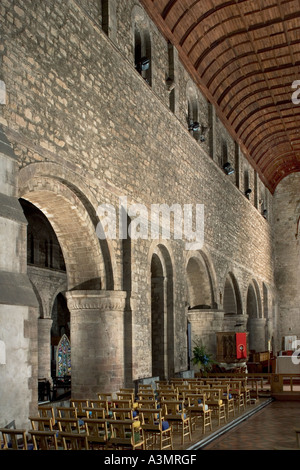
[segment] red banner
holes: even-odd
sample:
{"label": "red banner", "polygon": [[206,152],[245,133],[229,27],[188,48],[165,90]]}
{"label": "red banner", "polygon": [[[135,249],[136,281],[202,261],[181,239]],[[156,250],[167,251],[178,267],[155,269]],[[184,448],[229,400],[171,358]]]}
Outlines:
{"label": "red banner", "polygon": [[236,333],[236,353],[237,359],[242,359],[247,357],[247,346],[246,342],[247,340],[246,333]]}

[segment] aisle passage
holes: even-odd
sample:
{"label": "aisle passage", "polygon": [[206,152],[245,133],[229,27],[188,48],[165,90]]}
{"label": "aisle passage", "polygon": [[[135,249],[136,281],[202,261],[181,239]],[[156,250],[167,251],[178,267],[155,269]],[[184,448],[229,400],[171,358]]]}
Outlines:
{"label": "aisle passage", "polygon": [[273,450],[277,447],[282,447],[297,448],[296,440],[295,427],[300,427],[300,401],[275,401],[227,433],[204,448],[202,450]]}

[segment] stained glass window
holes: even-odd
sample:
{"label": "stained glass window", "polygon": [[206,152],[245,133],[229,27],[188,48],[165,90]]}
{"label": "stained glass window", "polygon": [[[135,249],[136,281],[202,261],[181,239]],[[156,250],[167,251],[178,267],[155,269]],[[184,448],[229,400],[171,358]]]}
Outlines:
{"label": "stained glass window", "polygon": [[62,377],[67,375],[71,375],[71,347],[70,342],[67,336],[64,334],[61,339],[58,345],[56,355],[56,373],[57,377]]}

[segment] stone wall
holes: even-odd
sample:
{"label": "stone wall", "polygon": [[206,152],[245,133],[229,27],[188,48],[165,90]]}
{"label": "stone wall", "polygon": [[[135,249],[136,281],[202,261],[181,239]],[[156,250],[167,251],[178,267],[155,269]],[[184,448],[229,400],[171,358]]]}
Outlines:
{"label": "stone wall", "polygon": [[[247,318],[247,295],[249,283],[255,280],[262,294],[264,283],[268,289],[270,306],[274,298],[272,228],[272,196],[269,195],[269,220],[263,219],[257,201],[259,196],[254,190],[257,177],[200,91],[195,89],[188,74],[173,51],[175,113],[170,108],[170,93],[165,81],[171,69],[169,45],[134,0],[114,2],[116,15],[112,20],[113,36],[108,35],[101,28],[101,22],[94,19],[96,10],[90,5],[89,16],[84,8],[88,2],[71,1],[51,3],[19,0],[14,2],[3,0],[0,7],[3,24],[2,78],[6,85],[7,99],[0,120],[18,158],[19,171],[19,196],[35,204],[50,220],[61,246],[66,265],[68,290],[102,289],[126,292],[125,306],[124,338],[114,337],[119,351],[125,343],[125,382],[152,376],[151,349],[151,260],[154,253],[158,255],[164,270],[167,331],[164,336],[166,368],[174,374],[187,369],[187,294],[186,269],[188,258],[200,255],[207,260],[214,299],[212,307],[218,312],[199,322],[195,335],[212,338],[211,328],[215,321],[219,330],[223,309],[224,287],[229,272],[235,278],[241,299],[241,314]],[[98,205],[106,203],[119,208],[119,197],[127,197],[128,207],[140,202],[150,214],[151,204],[204,205],[204,246],[195,253],[186,250],[183,240],[153,240],[149,237],[125,242],[118,239],[99,241],[96,234]],[[134,68],[134,30],[136,24],[151,40],[151,86]],[[187,91],[195,106],[199,122],[210,128],[204,143],[188,130],[187,119],[188,106]],[[227,158],[236,170],[234,175],[226,175],[222,168],[223,142],[227,142]],[[85,337],[87,349],[93,350],[99,339],[93,330],[91,345],[87,334],[80,337],[80,348]],[[244,169],[249,167],[249,183],[253,190],[249,201],[245,196]],[[93,377],[92,361],[87,365],[86,377]],[[77,309],[72,317],[80,318]],[[117,378],[122,377],[118,364]],[[71,314],[71,331],[75,332]],[[81,381],[76,390],[83,390]],[[203,330],[209,324],[207,335]],[[259,346],[265,350],[266,343]]]}

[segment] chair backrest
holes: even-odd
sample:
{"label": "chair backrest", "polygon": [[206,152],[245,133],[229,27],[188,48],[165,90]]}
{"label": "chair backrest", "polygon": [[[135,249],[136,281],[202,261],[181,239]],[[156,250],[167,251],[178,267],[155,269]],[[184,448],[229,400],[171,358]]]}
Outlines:
{"label": "chair backrest", "polygon": [[224,384],[224,383],[218,386],[218,387],[221,391],[222,399],[228,399],[230,398],[230,394],[229,390],[230,390],[229,384]]}
{"label": "chair backrest", "polygon": [[110,411],[112,414],[113,419],[117,419],[122,420],[128,419],[133,420],[134,418],[133,413],[133,409],[131,408],[111,408]]}
{"label": "chair backrest", "polygon": [[193,409],[198,410],[205,410],[205,407],[207,398],[205,393],[197,393],[195,394],[188,394],[186,397],[188,401],[188,406]]}
{"label": "chair backrest", "polygon": [[138,400],[138,410],[143,408],[144,409],[146,408],[151,409],[159,407],[157,401],[153,400],[148,400],[142,399],[144,400]]}
{"label": "chair backrest", "polygon": [[100,392],[96,395],[98,395],[98,399],[101,400],[106,400],[107,402],[111,402],[113,398],[113,394],[109,392]]}
{"label": "chair backrest", "polygon": [[125,394],[129,393],[134,395],[135,393],[135,389],[133,388],[120,388],[119,392],[121,393],[125,393]]}
{"label": "chair backrest", "polygon": [[242,386],[241,385],[241,381],[235,380],[231,380],[229,383],[230,387],[230,390],[235,392],[236,393],[241,394],[241,390]]}
{"label": "chair backrest", "polygon": [[113,445],[121,447],[135,447],[139,442],[141,443],[142,441],[139,433],[139,429],[135,427],[134,420],[127,419],[123,420],[108,420],[109,425],[111,434],[109,440],[110,445]]}
{"label": "chair backrest", "polygon": [[138,395],[138,400],[144,400],[142,399],[151,400],[155,400],[155,393],[153,389],[143,389],[145,390],[140,390],[137,395]]}
{"label": "chair backrest", "polygon": [[219,388],[211,388],[209,392],[209,402],[211,402],[220,403],[218,402],[222,399],[221,394],[221,389]]}
{"label": "chair backrest", "polygon": [[33,449],[36,450],[58,450],[57,433],[57,431],[46,431],[30,430],[29,433],[32,437],[33,445]]}
{"label": "chair backrest", "polygon": [[60,433],[61,432],[71,433],[72,432],[79,433],[80,431],[79,419],[75,418],[57,418],[57,422]]}
{"label": "chair backrest", "polygon": [[141,418],[141,425],[142,429],[151,431],[162,431],[162,409],[160,408],[156,409],[156,408],[153,409],[143,408],[141,409],[140,410],[139,415]]}
{"label": "chair backrest", "polygon": [[128,392],[117,392],[116,395],[118,400],[130,400],[133,404],[134,400],[134,393]]}
{"label": "chair backrest", "polygon": [[133,408],[133,404],[131,400],[113,400],[112,405],[110,408]]}
{"label": "chair backrest", "polygon": [[179,398],[179,393],[175,390],[173,391],[163,391],[159,396],[161,401],[172,400],[178,400]]}
{"label": "chair backrest", "polygon": [[154,391],[153,385],[151,384],[139,384],[138,387],[138,392],[145,390],[152,390]]}
{"label": "chair backrest", "polygon": [[175,390],[175,386],[172,384],[159,384],[158,388],[157,389],[158,393],[161,393],[163,391],[171,391]]}
{"label": "chair backrest", "polygon": [[105,419],[106,411],[106,409],[105,408],[87,407],[86,410],[86,416],[87,418],[98,419]]}
{"label": "chair backrest", "polygon": [[97,408],[101,408],[105,409],[106,414],[108,415],[109,413],[109,404],[108,400],[104,399],[100,399],[96,400],[91,399],[90,402],[91,407]]}
{"label": "chair backrest", "polygon": [[2,433],[3,443],[3,449],[23,450],[27,450],[28,448],[27,444],[26,431],[25,429],[14,429],[0,428],[0,432]]}
{"label": "chair backrest", "polygon": [[66,407],[57,407],[56,409],[58,418],[73,418],[77,419],[77,409],[74,407],[68,407],[64,406]]}
{"label": "chair backrest", "polygon": [[62,441],[64,451],[65,450],[87,450],[88,448],[87,439],[87,435],[84,433],[76,433],[60,432],[59,435]]}
{"label": "chair backrest", "polygon": [[175,401],[176,400],[172,400],[170,401],[163,401],[162,406],[163,411],[163,415],[166,420],[173,419],[181,419],[184,417],[185,413],[184,402],[183,400],[179,400]]}
{"label": "chair backrest", "polygon": [[85,417],[86,415],[85,408],[88,407],[89,407],[89,399],[72,399],[71,397],[70,402],[70,404],[71,406],[76,408],[77,410],[77,416],[80,417]]}
{"label": "chair backrest", "polygon": [[51,406],[47,406],[42,405],[38,406],[38,413],[40,417],[42,417],[51,418],[53,426],[55,425],[55,415],[54,408]]}
{"label": "chair backrest", "polygon": [[83,420],[85,424],[87,436],[87,441],[90,443],[96,443],[100,444],[102,443],[104,444],[108,442],[109,437],[108,428],[108,424],[106,419],[102,419],[84,418]]}
{"label": "chair backrest", "polygon": [[52,418],[47,417],[35,416],[30,416],[29,419],[31,423],[32,430],[51,431],[53,430],[53,422]]}

